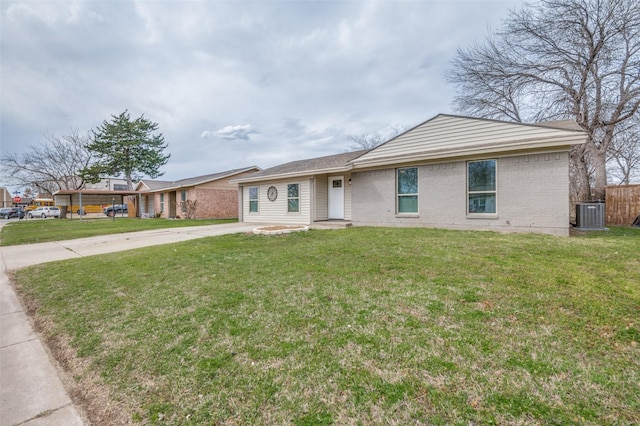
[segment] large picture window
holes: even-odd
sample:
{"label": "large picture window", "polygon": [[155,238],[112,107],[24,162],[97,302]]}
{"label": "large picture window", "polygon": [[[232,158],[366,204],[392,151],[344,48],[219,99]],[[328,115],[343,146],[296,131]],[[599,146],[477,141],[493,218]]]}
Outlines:
{"label": "large picture window", "polygon": [[397,213],[418,213],[418,171],[417,167],[412,167],[410,168],[401,168],[397,169]]}
{"label": "large picture window", "polygon": [[287,184],[287,192],[288,212],[299,212],[299,184]]}
{"label": "large picture window", "polygon": [[497,199],[496,181],[497,171],[496,160],[484,160],[480,161],[471,161],[467,163],[468,205],[468,214],[494,214],[498,211],[496,205]]}
{"label": "large picture window", "polygon": [[250,187],[249,190],[249,212],[251,213],[255,213],[259,212],[259,191],[258,187]]}

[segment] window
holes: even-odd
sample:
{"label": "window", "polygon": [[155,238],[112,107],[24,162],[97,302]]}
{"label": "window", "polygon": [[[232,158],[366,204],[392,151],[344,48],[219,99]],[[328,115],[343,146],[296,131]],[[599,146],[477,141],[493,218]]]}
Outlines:
{"label": "window", "polygon": [[259,191],[258,187],[250,187],[249,190],[249,212],[252,213],[257,213],[259,210]]}
{"label": "window", "polygon": [[288,212],[299,212],[299,184],[288,184],[287,187]]}
{"label": "window", "polygon": [[164,210],[164,193],[161,193],[160,196],[160,212],[163,212]]}
{"label": "window", "polygon": [[411,168],[405,168],[397,169],[397,213],[418,213],[418,170],[416,166]]}
{"label": "window", "polygon": [[496,170],[496,160],[483,160],[481,161],[471,161],[467,163],[468,203],[468,214],[494,214],[497,212],[496,205]]}
{"label": "window", "polygon": [[187,208],[186,204],[187,196],[187,191],[185,190],[181,190],[181,209],[182,213],[186,213]]}

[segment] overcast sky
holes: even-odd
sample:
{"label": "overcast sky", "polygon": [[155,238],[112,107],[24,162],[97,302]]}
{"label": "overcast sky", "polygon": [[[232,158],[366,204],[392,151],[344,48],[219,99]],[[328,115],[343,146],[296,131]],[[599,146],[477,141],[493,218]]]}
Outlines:
{"label": "overcast sky", "polygon": [[432,1],[203,1],[1,1],[1,142],[1,152],[20,153],[44,141],[44,134],[62,135],[74,129],[86,132],[127,109],[133,118],[143,115],[158,124],[172,155],[160,180],[175,180],[253,165],[265,168],[288,161],[344,152],[351,146],[346,136],[387,130],[394,126],[411,127],[441,113],[450,113],[454,87],[446,84],[443,77],[458,47],[468,47],[500,27],[509,10],[521,7],[521,1]]}

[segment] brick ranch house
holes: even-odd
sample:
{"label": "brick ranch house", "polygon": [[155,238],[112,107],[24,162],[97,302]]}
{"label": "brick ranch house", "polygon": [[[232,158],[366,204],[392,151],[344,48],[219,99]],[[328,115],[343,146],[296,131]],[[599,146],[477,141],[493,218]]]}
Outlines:
{"label": "brick ranch house", "polygon": [[585,143],[587,135],[572,122],[527,124],[440,114],[371,150],[291,162],[233,180],[239,185],[239,220],[246,222],[309,224],[329,220],[342,220],[351,222],[353,226],[399,226],[546,233],[556,235],[569,235],[569,151],[571,146]]}
{"label": "brick ranch house", "polygon": [[247,168],[236,169],[174,181],[142,180],[136,184],[135,190],[141,192],[140,215],[144,217],[187,218],[189,204],[194,206],[195,218],[200,219],[223,218],[236,218],[238,213],[238,207],[237,184],[230,183],[231,179],[243,177],[261,170],[258,166],[245,167]]}

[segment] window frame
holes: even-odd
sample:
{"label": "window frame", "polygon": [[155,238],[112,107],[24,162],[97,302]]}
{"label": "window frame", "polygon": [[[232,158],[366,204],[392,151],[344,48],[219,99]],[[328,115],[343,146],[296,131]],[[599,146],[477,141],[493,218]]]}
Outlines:
{"label": "window frame", "polygon": [[165,194],[164,193],[160,193],[160,211],[161,213],[164,212],[164,206],[165,202],[164,197]]}
{"label": "window frame", "polygon": [[187,191],[186,189],[182,189],[181,192],[181,213],[186,214],[187,208],[186,204],[187,198]]}
{"label": "window frame", "polygon": [[[253,213],[259,213],[259,197],[260,195],[259,186],[253,186],[248,188],[249,212],[250,214]],[[256,197],[252,199],[252,190],[255,190],[255,193]],[[252,210],[252,203],[255,203],[255,210]]]}
{"label": "window frame", "polygon": [[[470,160],[466,162],[466,214],[470,217],[496,217],[498,213],[498,162],[497,158],[489,158],[487,159]],[[493,168],[494,172],[493,181],[495,187],[491,190],[486,189],[473,191],[470,190],[470,175],[469,168],[471,163],[480,163],[483,162],[493,162],[494,166]],[[479,212],[471,211],[470,204],[471,196],[483,195],[484,194],[492,194],[494,201],[494,212]]]}
{"label": "window frame", "polygon": [[[395,179],[395,187],[396,209],[396,215],[401,216],[411,216],[416,217],[419,213],[419,166],[411,166],[409,167],[402,167],[396,168]],[[415,175],[416,181],[415,180],[416,193],[411,193],[401,194],[399,188],[400,184],[399,177],[403,170],[407,170],[410,169],[416,169]],[[416,211],[400,211],[400,198],[408,198],[410,197],[415,197]]]}
{"label": "window frame", "polygon": [[[298,182],[296,183],[288,183],[287,186],[287,213],[290,214],[299,214],[300,212],[300,183]],[[290,197],[289,194],[289,187],[294,185],[297,187],[297,196],[295,197]],[[297,210],[294,211],[290,209],[290,202],[293,200],[297,200]]]}

